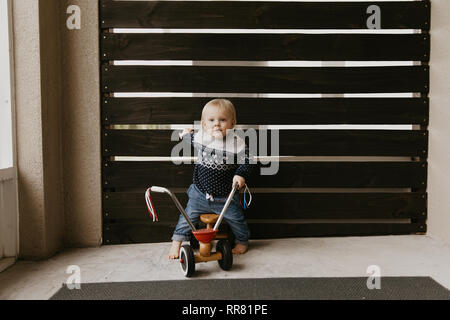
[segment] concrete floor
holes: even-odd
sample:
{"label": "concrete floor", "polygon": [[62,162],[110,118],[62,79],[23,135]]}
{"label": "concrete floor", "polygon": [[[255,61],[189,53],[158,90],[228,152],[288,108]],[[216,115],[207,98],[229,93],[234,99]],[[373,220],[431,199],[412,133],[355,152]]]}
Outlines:
{"label": "concrete floor", "polygon": [[[252,240],[248,254],[235,256],[232,270],[227,272],[221,270],[216,262],[196,264],[195,279],[216,278],[256,278],[279,277],[368,277],[367,268],[371,265],[378,265],[382,276],[429,276],[450,290],[450,247],[428,236],[422,235],[399,236],[318,238],[300,238],[265,240]],[[96,248],[70,249],[62,252],[50,259],[38,262],[20,261],[0,274],[0,299],[49,299],[71,275],[65,272],[70,265],[79,265],[81,272],[81,283],[186,279],[181,275],[179,261],[168,261],[167,256],[170,243],[157,244],[146,244],[107,246]]]}

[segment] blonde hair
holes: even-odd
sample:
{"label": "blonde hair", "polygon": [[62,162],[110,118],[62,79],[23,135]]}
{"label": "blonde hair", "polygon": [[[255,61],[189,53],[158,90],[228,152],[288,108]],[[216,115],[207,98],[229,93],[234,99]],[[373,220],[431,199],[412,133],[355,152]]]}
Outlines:
{"label": "blonde hair", "polygon": [[226,99],[214,99],[205,104],[205,105],[202,112],[202,118],[201,116],[202,123],[204,120],[204,114],[205,110],[209,107],[213,107],[218,108],[227,112],[232,115],[232,120],[234,120],[235,125],[236,123],[236,111],[234,106],[231,101],[230,101]]}

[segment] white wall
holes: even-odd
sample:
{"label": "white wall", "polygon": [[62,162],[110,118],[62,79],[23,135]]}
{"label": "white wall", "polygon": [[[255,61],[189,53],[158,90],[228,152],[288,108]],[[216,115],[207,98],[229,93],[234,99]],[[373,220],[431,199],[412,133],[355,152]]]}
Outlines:
{"label": "white wall", "polygon": [[8,1],[2,0],[0,3],[0,272],[15,262],[18,255],[18,213],[17,190],[17,175],[15,151],[14,143],[15,139],[15,124],[14,100],[11,91],[12,76],[11,72],[12,66],[12,56],[10,41],[11,28],[12,24],[8,16],[11,13]]}
{"label": "white wall", "polygon": [[10,63],[9,52],[10,48],[9,43],[8,16],[8,8],[7,1],[3,0],[0,3],[0,169],[5,168],[12,167],[13,163],[12,154],[12,147],[11,104],[10,69]]}
{"label": "white wall", "polygon": [[431,11],[431,39],[430,68],[431,72],[430,77],[430,106],[428,176],[428,234],[432,237],[439,239],[443,241],[450,246],[450,136],[450,40],[450,1],[446,0],[432,0]]}

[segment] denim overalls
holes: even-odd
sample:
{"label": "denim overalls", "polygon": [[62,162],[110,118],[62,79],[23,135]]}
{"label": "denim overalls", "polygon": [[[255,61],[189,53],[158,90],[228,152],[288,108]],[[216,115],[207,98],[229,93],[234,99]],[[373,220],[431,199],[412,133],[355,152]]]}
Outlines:
{"label": "denim overalls", "polygon": [[[187,206],[185,210],[194,225],[198,223],[201,214],[210,213],[220,214],[228,197],[212,197],[205,193],[201,192],[195,184],[191,184],[187,192],[189,199]],[[227,223],[235,236],[237,243],[247,245],[250,235],[248,228],[240,202],[240,197],[239,192],[236,192],[224,216],[224,219]],[[173,235],[172,240],[177,241],[189,241],[190,237],[191,231],[187,222],[183,215],[181,214]]]}

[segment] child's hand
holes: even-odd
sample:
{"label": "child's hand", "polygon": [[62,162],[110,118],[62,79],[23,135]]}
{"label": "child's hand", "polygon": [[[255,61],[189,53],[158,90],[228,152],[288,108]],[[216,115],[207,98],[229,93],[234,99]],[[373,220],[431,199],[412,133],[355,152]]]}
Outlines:
{"label": "child's hand", "polygon": [[193,129],[191,128],[185,128],[182,133],[179,134],[180,139],[182,139],[182,138],[185,134],[189,134],[193,132]]}
{"label": "child's hand", "polygon": [[245,179],[243,177],[236,175],[233,178],[233,187],[236,184],[238,184],[238,190],[239,190],[245,186]]}

